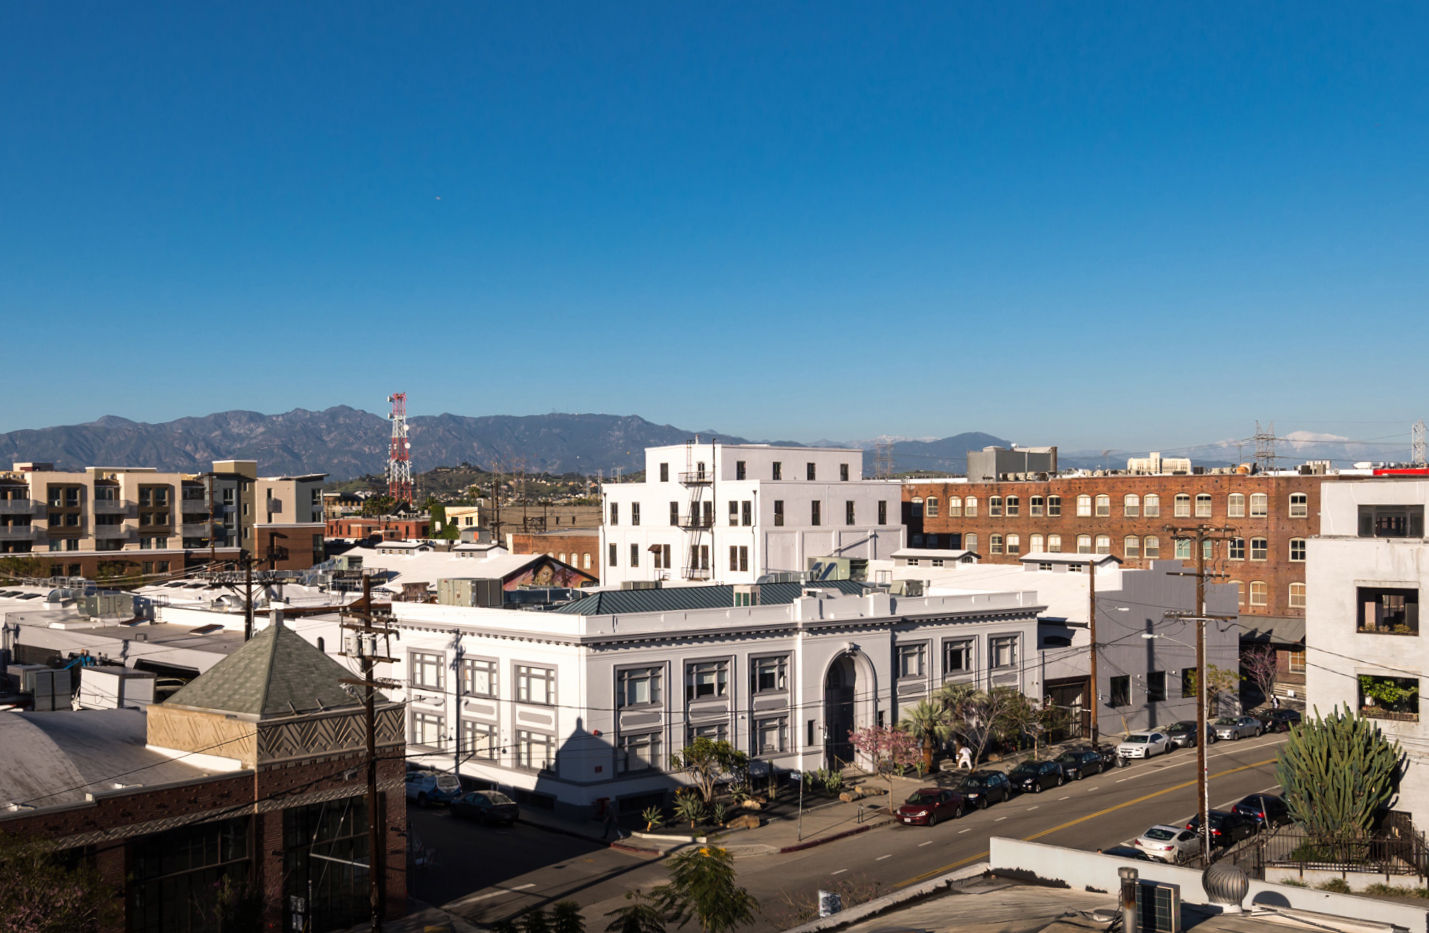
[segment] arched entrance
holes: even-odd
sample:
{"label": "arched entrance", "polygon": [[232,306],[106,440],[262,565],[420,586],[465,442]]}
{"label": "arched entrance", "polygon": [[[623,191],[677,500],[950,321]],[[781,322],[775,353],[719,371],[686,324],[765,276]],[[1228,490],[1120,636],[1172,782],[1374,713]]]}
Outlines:
{"label": "arched entrance", "polygon": [[831,661],[824,680],[825,768],[839,769],[855,761],[855,751],[849,739],[852,732],[875,724],[877,713],[877,678],[870,660],[853,645]]}

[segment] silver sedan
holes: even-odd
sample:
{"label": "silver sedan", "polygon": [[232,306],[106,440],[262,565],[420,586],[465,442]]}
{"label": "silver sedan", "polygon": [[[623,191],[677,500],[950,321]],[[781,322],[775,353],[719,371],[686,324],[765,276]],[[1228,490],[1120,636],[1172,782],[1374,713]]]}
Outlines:
{"label": "silver sedan", "polygon": [[1214,725],[1215,732],[1217,739],[1239,739],[1245,737],[1257,737],[1264,733],[1264,726],[1257,718],[1250,716],[1240,716],[1238,717],[1223,717],[1217,720]]}

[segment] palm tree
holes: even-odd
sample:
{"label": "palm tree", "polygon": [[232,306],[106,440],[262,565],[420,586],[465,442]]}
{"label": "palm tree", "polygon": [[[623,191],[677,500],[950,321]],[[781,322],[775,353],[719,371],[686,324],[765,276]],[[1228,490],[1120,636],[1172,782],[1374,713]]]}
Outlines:
{"label": "palm tree", "polygon": [[907,731],[921,742],[923,754],[923,766],[925,772],[932,770],[934,753],[937,746],[943,744],[951,737],[953,721],[947,705],[936,697],[931,699],[921,701],[909,710],[899,724],[901,728]]}

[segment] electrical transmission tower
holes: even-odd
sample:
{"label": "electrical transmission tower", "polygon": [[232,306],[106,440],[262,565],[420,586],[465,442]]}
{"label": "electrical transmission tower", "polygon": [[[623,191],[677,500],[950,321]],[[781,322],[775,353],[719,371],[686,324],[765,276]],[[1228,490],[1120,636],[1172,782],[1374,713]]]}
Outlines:
{"label": "electrical transmission tower", "polygon": [[879,479],[890,479],[893,474],[893,442],[878,442],[875,446],[875,477]]}
{"label": "electrical transmission tower", "polygon": [[390,418],[392,425],[387,474],[389,485],[389,495],[395,502],[405,503],[410,507],[413,503],[413,485],[410,456],[410,444],[406,420],[406,393],[395,393],[387,400],[392,403]]}
{"label": "electrical transmission tower", "polygon": [[1426,428],[1424,420],[1420,419],[1412,425],[1411,434],[1411,455],[1412,465],[1416,467],[1426,467],[1426,461]]}
{"label": "electrical transmission tower", "polygon": [[1274,423],[1270,422],[1266,431],[1262,431],[1260,424],[1257,420],[1254,438],[1256,447],[1255,460],[1257,467],[1260,472],[1274,471],[1277,459],[1275,445],[1277,439],[1274,432]]}

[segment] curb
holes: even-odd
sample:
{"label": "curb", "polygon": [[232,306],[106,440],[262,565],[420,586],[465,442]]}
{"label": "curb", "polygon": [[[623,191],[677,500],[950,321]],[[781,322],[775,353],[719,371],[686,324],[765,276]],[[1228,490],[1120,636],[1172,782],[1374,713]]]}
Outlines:
{"label": "curb", "polygon": [[880,826],[886,825],[891,821],[886,820],[865,824],[836,834],[779,848],[776,852],[780,854],[800,851],[863,833]]}
{"label": "curb", "polygon": [[989,870],[990,866],[987,861],[981,861],[911,887],[851,907],[837,914],[815,920],[787,931],[784,933],[824,933],[868,919],[907,902],[918,900],[948,888],[959,881],[978,876]]}
{"label": "curb", "polygon": [[608,841],[602,836],[598,837],[559,825],[529,820],[517,819],[520,825],[528,826],[548,832],[564,835],[596,843],[604,843]]}

